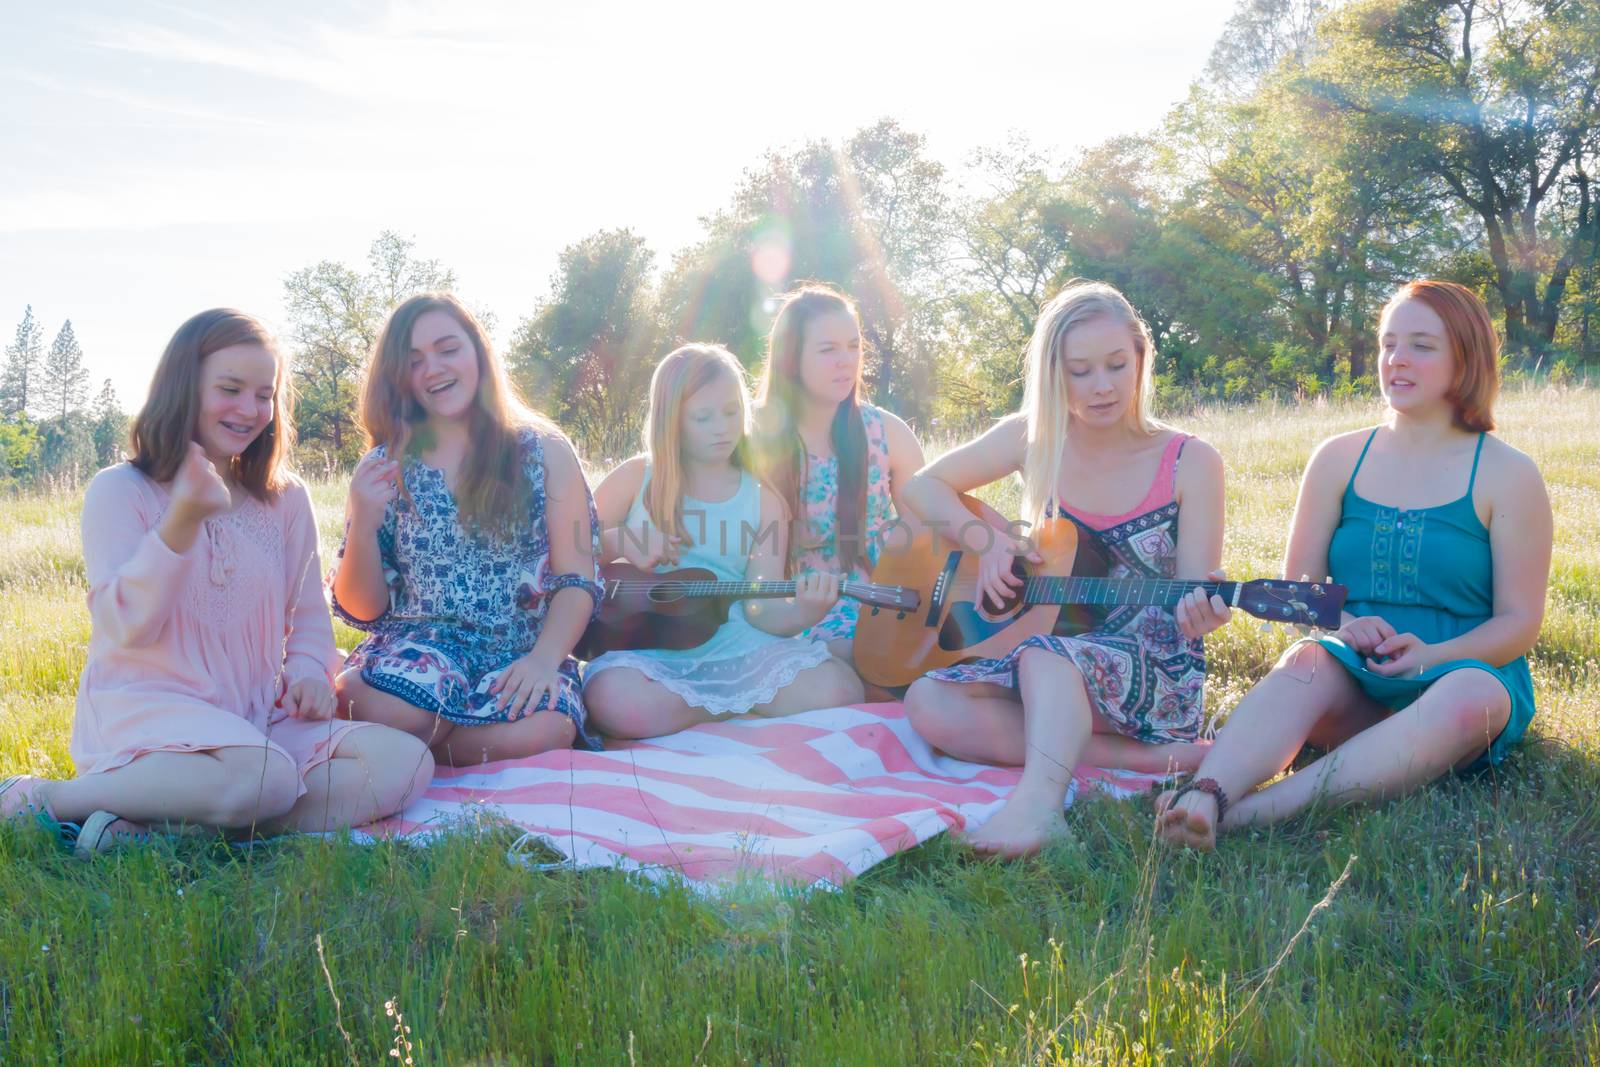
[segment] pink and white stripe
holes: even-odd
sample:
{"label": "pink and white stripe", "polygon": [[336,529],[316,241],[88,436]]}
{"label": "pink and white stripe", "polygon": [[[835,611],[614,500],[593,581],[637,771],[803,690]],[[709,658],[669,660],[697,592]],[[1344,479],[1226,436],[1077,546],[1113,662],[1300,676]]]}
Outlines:
{"label": "pink and white stripe", "polygon": [[[470,768],[442,769],[424,796],[400,815],[367,828],[372,836],[428,836],[473,815],[493,814],[543,840],[580,867],[614,867],[656,878],[675,877],[711,892],[741,874],[807,886],[838,886],[889,856],[948,830],[977,826],[994,813],[1019,776],[1019,771],[968,763],[937,754],[911,729],[898,702],[815,710],[779,720],[753,718],[720,721],[649,741],[611,743],[604,753],[568,750]],[[1161,776],[1080,767],[1067,802],[1086,787],[1121,797],[1149,791]]]}

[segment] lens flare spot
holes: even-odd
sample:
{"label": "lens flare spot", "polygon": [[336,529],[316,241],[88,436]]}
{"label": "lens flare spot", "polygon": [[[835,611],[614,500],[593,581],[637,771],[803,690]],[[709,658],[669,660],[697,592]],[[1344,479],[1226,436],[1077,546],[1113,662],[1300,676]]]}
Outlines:
{"label": "lens flare spot", "polygon": [[756,277],[767,285],[779,285],[786,279],[792,260],[791,249],[785,235],[769,233],[756,241],[751,250],[751,268]]}

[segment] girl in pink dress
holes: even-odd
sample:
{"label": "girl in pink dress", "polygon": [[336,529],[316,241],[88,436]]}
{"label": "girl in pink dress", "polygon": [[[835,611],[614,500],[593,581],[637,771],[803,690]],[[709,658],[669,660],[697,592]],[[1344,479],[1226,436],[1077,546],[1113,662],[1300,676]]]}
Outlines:
{"label": "girl in pink dress", "polygon": [[79,776],[66,782],[14,776],[0,783],[0,817],[33,811],[82,825],[77,851],[91,852],[154,823],[183,823],[215,828],[322,831],[362,824],[395,812],[430,780],[434,763],[424,744],[396,730],[334,718],[332,671],[337,661],[327,603],[322,593],[315,521],[306,487],[284,469],[293,435],[283,364],[262,324],[238,311],[218,309],[200,313],[180,327],[162,355],[145,406],[131,426],[132,459],[98,473],[87,490],[81,526],[93,630],[79,691],[71,750]]}

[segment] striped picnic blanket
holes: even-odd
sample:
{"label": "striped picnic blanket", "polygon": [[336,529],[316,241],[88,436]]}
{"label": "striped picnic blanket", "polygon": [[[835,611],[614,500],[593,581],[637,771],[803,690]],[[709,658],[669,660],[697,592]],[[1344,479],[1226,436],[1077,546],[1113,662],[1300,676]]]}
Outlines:
{"label": "striped picnic blanket", "polygon": [[[947,830],[979,825],[997,810],[1021,772],[964,762],[935,753],[910,727],[898,702],[818,709],[780,719],[745,718],[719,721],[643,742],[609,742],[605,752],[567,750],[469,768],[441,768],[426,794],[398,816],[366,828],[373,836],[426,836],[487,814],[524,829],[581,867],[614,867],[656,878],[679,878],[710,893],[744,875],[804,886],[837,886],[893,854]],[[1122,797],[1150,790],[1161,776],[1083,767],[1078,772],[1067,803],[1086,787]]]}

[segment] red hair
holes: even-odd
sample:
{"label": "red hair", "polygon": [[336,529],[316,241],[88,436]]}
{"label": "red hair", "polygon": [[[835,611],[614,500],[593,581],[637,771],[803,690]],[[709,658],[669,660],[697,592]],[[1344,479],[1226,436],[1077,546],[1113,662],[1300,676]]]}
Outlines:
{"label": "red hair", "polygon": [[1467,431],[1490,431],[1495,427],[1492,409],[1500,387],[1499,366],[1500,340],[1496,334],[1486,305],[1473,291],[1456,283],[1437,280],[1416,280],[1403,285],[1385,305],[1380,322],[1403,300],[1416,299],[1434,311],[1443,322],[1448,343],[1455,358],[1455,378],[1447,396],[1455,405],[1454,420],[1457,426]]}

